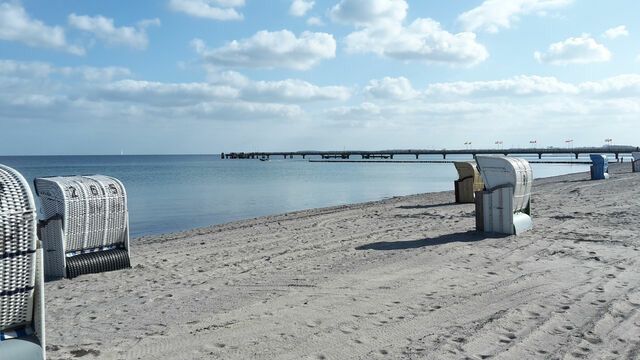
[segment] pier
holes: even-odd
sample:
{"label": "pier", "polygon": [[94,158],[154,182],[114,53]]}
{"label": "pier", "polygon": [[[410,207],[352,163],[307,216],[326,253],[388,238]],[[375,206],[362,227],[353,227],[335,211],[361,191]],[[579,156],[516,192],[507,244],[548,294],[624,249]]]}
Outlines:
{"label": "pier", "polygon": [[394,156],[401,155],[414,155],[416,160],[422,155],[438,155],[445,159],[449,155],[470,155],[474,157],[477,155],[537,155],[540,160],[543,155],[554,154],[560,154],[575,155],[576,160],[582,154],[589,154],[594,153],[614,155],[617,160],[620,154],[629,154],[635,151],[640,151],[640,147],[621,145],[619,146],[587,147],[563,148],[521,148],[499,149],[442,149],[438,150],[428,149],[382,150],[319,151],[268,152],[237,152],[221,153],[221,159],[254,159],[278,157],[293,159],[295,157],[299,157],[305,159],[310,156],[317,156],[323,159],[340,159],[347,160],[358,156],[362,159],[394,159]]}

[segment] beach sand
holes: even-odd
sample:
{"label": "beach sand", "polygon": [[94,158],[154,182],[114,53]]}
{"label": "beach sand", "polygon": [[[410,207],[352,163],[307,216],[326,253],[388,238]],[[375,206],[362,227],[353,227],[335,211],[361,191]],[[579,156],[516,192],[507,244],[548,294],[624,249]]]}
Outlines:
{"label": "beach sand", "polygon": [[490,358],[517,359],[547,358],[632,359],[640,358],[640,173],[631,173],[630,163],[611,165],[611,180],[590,181],[587,172],[536,180],[532,191],[534,229],[517,236],[496,236],[475,232],[474,204],[454,204],[452,191],[392,198],[381,201],[282,214],[194,230],[132,240],[132,269],[46,283],[47,347],[50,359],[307,359],[369,359],[384,358],[479,359]]}

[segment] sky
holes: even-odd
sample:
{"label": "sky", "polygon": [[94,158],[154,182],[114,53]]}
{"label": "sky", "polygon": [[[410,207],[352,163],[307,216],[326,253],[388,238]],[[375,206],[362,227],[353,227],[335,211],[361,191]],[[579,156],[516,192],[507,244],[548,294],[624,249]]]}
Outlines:
{"label": "sky", "polygon": [[640,146],[640,0],[460,0],[438,1],[380,0],[257,0],[67,1],[0,0],[0,155],[131,154],[211,154],[236,151],[352,150],[524,147],[601,146],[608,139],[617,144]]}

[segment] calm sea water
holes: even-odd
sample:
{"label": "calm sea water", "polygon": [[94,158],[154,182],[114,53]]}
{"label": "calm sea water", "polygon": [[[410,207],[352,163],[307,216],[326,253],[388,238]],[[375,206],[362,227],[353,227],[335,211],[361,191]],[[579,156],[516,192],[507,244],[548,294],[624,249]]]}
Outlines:
{"label": "calm sea water", "polygon": [[[265,162],[254,160],[222,160],[219,155],[184,155],[126,156],[26,156],[0,157],[0,162],[19,170],[32,185],[35,177],[60,175],[101,174],[116,177],[124,183],[128,194],[131,232],[133,237],[172,232],[284,212],[376,200],[403,195],[435,191],[452,190],[457,174],[452,164],[413,163],[313,163],[298,159],[275,159]],[[579,164],[532,164],[535,177],[544,177],[588,170],[588,165]],[[448,160],[471,158],[449,156]],[[421,160],[430,159],[425,155]],[[567,156],[561,160],[571,159]]]}

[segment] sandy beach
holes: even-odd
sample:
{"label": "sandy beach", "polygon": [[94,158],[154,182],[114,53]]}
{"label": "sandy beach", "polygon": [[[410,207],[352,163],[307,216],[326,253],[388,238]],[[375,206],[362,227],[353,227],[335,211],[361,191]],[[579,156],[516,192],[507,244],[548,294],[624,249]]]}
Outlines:
{"label": "sandy beach", "polygon": [[275,215],[171,234],[132,239],[132,269],[46,283],[47,356],[51,359],[419,359],[574,359],[636,359],[640,357],[640,173],[631,173],[631,164],[611,164],[611,180],[590,181],[588,172],[536,180],[532,191],[534,229],[517,236],[495,236],[475,232],[474,204],[455,204],[453,191],[398,197],[380,201]]}

